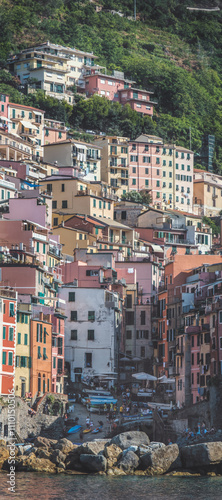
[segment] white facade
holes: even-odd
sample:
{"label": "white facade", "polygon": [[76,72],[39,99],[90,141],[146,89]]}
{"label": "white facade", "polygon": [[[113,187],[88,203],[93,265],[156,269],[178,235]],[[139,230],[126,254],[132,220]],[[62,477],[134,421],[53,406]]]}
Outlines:
{"label": "white facade", "polygon": [[[59,295],[66,303],[65,342],[65,360],[70,363],[70,377],[73,382],[80,381],[80,373],[81,375],[81,380],[87,381],[92,378],[98,376],[106,376],[114,377],[117,370],[117,356],[118,352],[117,339],[117,333],[120,326],[118,306],[119,306],[119,299],[118,294],[99,288],[78,288],[72,285],[64,285],[60,290]],[[109,386],[116,379],[109,378]]]}

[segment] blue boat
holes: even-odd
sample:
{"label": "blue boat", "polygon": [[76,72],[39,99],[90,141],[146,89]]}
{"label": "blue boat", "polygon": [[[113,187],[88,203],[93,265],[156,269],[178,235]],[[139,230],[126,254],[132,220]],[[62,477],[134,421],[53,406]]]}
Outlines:
{"label": "blue boat", "polygon": [[76,433],[83,427],[79,425],[77,425],[73,427],[68,430],[68,433],[73,434],[71,433]]}

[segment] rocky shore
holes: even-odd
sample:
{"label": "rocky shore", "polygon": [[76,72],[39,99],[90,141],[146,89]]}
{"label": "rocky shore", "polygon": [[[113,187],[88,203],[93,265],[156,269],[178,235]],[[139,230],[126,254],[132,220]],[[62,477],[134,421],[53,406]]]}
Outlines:
{"label": "rocky shore", "polygon": [[[20,471],[48,473],[85,474],[96,473],[115,476],[128,474],[152,476],[166,474],[181,475],[222,475],[222,442],[218,441],[185,445],[179,448],[178,444],[167,445],[157,442],[150,442],[149,437],[143,431],[132,431],[119,434],[109,440],[105,439],[98,439],[79,445],[74,444],[66,438],[55,440],[37,436],[33,444],[16,447],[15,470]],[[5,441],[0,441],[0,468],[7,471],[9,467],[8,461],[9,451]]]}

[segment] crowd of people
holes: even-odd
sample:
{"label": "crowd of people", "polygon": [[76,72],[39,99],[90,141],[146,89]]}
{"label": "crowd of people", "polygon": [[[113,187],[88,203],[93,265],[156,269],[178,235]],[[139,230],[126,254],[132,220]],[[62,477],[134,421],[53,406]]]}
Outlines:
{"label": "crowd of people", "polygon": [[187,441],[188,440],[195,437],[207,435],[205,434],[214,434],[215,432],[215,428],[213,427],[209,430],[207,430],[205,422],[203,421],[201,425],[198,421],[197,427],[193,430],[189,429],[191,428],[186,428],[183,433],[183,437],[186,437]]}

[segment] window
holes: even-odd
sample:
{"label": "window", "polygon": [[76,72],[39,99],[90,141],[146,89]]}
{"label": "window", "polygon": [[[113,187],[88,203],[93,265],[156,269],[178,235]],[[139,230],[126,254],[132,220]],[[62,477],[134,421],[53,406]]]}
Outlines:
{"label": "window", "polygon": [[24,334],[24,345],[28,345],[28,334]]}
{"label": "window", "polygon": [[160,187],[160,181],[158,179],[156,182],[156,187]]}
{"label": "window", "polygon": [[10,301],[9,315],[10,317],[14,317],[15,314],[14,309],[14,303],[11,303]]}
{"label": "window", "polygon": [[126,331],[126,339],[130,340],[131,338],[132,340],[132,332],[130,331]]}
{"label": "window", "polygon": [[2,353],[2,365],[6,365],[6,353],[4,350]]}
{"label": "window", "polygon": [[56,209],[57,207],[57,202],[58,201],[54,200],[52,202],[52,209]]}
{"label": "window", "polygon": [[126,325],[134,325],[134,312],[128,311],[126,311]]}
{"label": "window", "polygon": [[9,341],[13,341],[13,338],[14,334],[13,336],[14,332],[14,330],[11,326],[9,329],[9,334],[8,339]]}
{"label": "window", "polygon": [[69,302],[75,302],[75,292],[69,292]]}
{"label": "window", "polygon": [[48,358],[46,353],[46,349],[47,348],[43,347],[43,360],[46,360]]}
{"label": "window", "polygon": [[76,341],[77,339],[77,330],[71,330],[71,335],[70,339]]}
{"label": "window", "polygon": [[68,206],[67,200],[62,200],[62,208],[67,208]]}
{"label": "window", "polygon": [[96,201],[97,200],[93,199],[93,207],[96,207]]}
{"label": "window", "polygon": [[58,218],[57,217],[53,219],[53,225],[56,226],[58,225]]}
{"label": "window", "polygon": [[137,162],[138,160],[138,156],[131,155],[130,157],[130,161],[133,162]]}
{"label": "window", "polygon": [[53,357],[53,368],[56,369],[56,357]]}
{"label": "window", "polygon": [[71,311],[71,321],[77,321],[77,311]]}
{"label": "window", "polygon": [[136,179],[133,178],[132,181],[132,185],[136,185]]}
{"label": "window", "polygon": [[8,352],[8,365],[11,366],[13,365],[13,353],[12,352]]}
{"label": "window", "polygon": [[88,330],[88,340],[90,341],[94,341],[94,330]]}
{"label": "window", "polygon": [[3,326],[3,340],[7,339],[6,338],[6,326]]}
{"label": "window", "polygon": [[92,367],[92,353],[85,353],[85,367],[93,368]]}
{"label": "window", "polygon": [[136,173],[136,167],[133,167],[132,169],[132,173]]}
{"label": "window", "polygon": [[145,325],[146,321],[146,311],[141,311],[141,325]]}
{"label": "window", "polygon": [[160,164],[160,158],[156,158],[156,164]]}
{"label": "window", "polygon": [[39,360],[42,356],[41,355],[41,348],[42,347],[38,346],[38,358]]}
{"label": "window", "polygon": [[148,175],[149,173],[149,172],[148,168],[145,168],[145,174]]}
{"label": "window", "polygon": [[88,311],[88,321],[95,321],[95,311]]}

